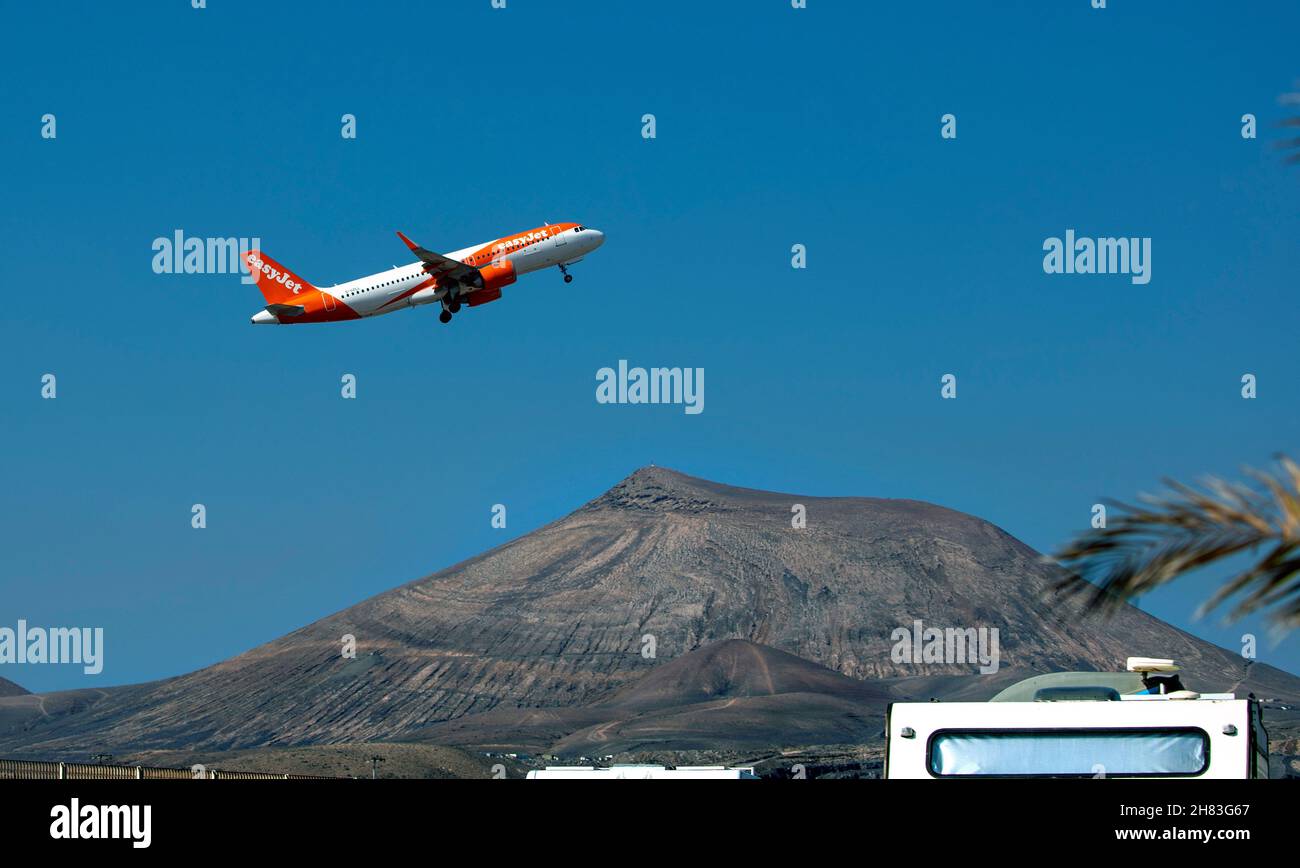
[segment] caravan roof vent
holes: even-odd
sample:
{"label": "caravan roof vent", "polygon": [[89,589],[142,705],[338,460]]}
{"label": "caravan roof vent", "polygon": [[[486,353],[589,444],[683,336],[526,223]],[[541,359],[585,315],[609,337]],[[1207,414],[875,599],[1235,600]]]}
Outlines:
{"label": "caravan roof vent", "polygon": [[1142,657],[1128,657],[1125,668],[1130,672],[1146,673],[1155,672],[1177,672],[1181,668],[1171,659],[1152,658]]}

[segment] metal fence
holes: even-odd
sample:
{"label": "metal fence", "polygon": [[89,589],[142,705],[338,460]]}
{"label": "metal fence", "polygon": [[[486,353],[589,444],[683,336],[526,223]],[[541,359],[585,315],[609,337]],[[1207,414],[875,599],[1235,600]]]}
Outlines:
{"label": "metal fence", "polygon": [[164,768],[126,765],[102,765],[77,763],[0,759],[0,780],[116,780],[139,779],[232,779],[255,780],[312,779],[329,779],[322,776],[300,774],[221,770],[197,766],[191,769]]}

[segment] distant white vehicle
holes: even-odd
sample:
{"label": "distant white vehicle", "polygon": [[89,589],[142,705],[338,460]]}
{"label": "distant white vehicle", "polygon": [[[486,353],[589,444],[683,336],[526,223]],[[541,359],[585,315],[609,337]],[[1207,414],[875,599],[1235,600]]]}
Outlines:
{"label": "distant white vehicle", "polygon": [[647,765],[629,764],[606,767],[582,766],[549,766],[542,770],[532,770],[527,773],[527,779],[584,779],[605,780],[628,779],[699,779],[734,780],[757,779],[752,767],[698,766],[684,766],[669,768],[662,765]]}
{"label": "distant white vehicle", "polygon": [[1268,777],[1268,742],[1257,700],[1236,699],[1233,694],[1199,694],[1183,688],[1172,660],[1129,658],[1126,673],[1069,672],[1038,676],[1014,684],[987,702],[903,702],[891,704],[887,714],[886,779],[1083,777],[1243,779]]}

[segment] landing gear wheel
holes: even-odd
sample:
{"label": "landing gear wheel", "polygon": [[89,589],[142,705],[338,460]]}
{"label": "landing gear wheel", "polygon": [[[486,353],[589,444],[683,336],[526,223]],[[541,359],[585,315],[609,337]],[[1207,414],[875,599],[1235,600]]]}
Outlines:
{"label": "landing gear wheel", "polygon": [[563,279],[565,283],[571,283],[573,279],[573,276],[569,274],[565,274]]}
{"label": "landing gear wheel", "polygon": [[449,310],[452,315],[459,312],[461,308],[461,302],[457,300],[454,300],[449,303]]}
{"label": "landing gear wheel", "polygon": [[441,323],[445,324],[450,322],[452,318],[452,313],[447,310],[442,310],[439,315],[439,319]]}

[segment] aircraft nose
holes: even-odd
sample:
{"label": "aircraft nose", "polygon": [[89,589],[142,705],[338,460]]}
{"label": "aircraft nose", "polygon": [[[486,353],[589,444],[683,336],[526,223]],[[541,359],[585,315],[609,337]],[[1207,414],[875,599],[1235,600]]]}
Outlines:
{"label": "aircraft nose", "polygon": [[604,233],[598,230],[588,230],[591,232],[592,244],[593,249],[599,247],[604,243],[605,239]]}

